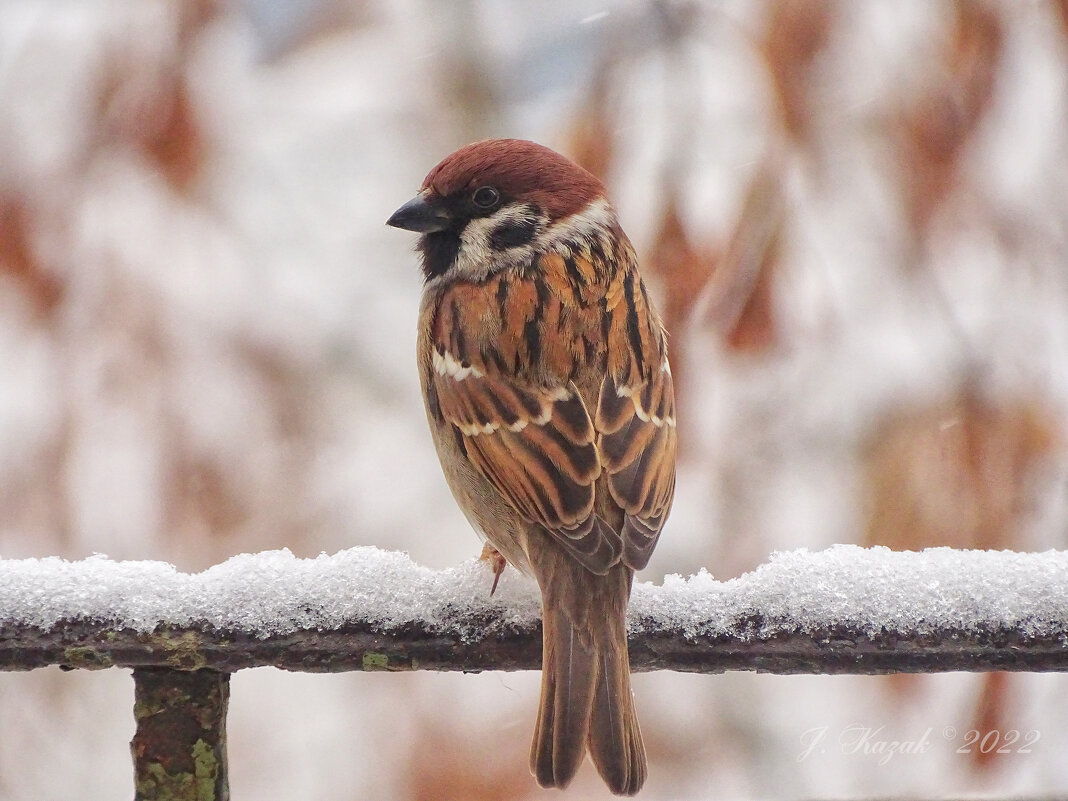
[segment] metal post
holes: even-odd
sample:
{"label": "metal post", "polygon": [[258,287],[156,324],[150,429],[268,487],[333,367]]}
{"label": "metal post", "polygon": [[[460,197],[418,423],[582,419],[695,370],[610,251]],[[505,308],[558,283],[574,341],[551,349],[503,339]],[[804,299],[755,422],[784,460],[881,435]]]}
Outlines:
{"label": "metal post", "polygon": [[226,757],[226,716],[229,693],[229,674],[206,669],[183,671],[166,668],[144,667],[134,669],[135,695],[134,714],[137,728],[131,746],[135,776],[135,801],[228,801],[229,793]]}

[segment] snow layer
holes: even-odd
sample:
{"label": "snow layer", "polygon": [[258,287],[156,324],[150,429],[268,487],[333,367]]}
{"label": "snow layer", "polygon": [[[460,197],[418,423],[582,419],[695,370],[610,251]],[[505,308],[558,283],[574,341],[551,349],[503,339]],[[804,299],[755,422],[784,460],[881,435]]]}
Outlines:
{"label": "snow layer", "polygon": [[[303,560],[284,550],[240,555],[198,574],[186,574],[163,562],[121,562],[98,556],[75,562],[54,558],[0,561],[0,621],[50,628],[62,619],[88,618],[147,632],[163,621],[181,626],[199,621],[264,637],[305,628],[331,629],[357,620],[388,629],[418,621],[435,630],[468,629],[485,612],[507,624],[530,624],[539,614],[537,589],[532,581],[508,569],[495,596],[489,597],[491,574],[487,563],[472,560],[452,569],[437,572],[417,565],[404,553],[361,547]],[[662,585],[636,583],[630,611],[632,629],[683,631],[692,636],[721,634],[738,629],[738,622],[760,616],[763,634],[776,630],[811,631],[842,623],[868,633],[1009,627],[1031,634],[1063,635],[1068,627],[1068,552],[1022,553],[931,549],[917,553],[841,545],[819,552],[801,550],[774,554],[767,564],[737,579],[719,583],[705,570],[692,577],[668,576]]]}
{"label": "snow layer", "polygon": [[643,583],[635,586],[630,612],[648,630],[682,629],[690,634],[719,634],[738,629],[737,621],[759,615],[763,622],[762,635],[777,630],[808,632],[841,624],[873,636],[881,632],[924,633],[937,629],[969,630],[1011,627],[1030,635],[1064,636],[1068,629],[1068,551],[1028,553],[933,548],[919,552],[837,545],[817,553],[806,549],[773,553],[768,563],[736,579],[719,583],[704,570],[689,579],[669,575],[660,588]]}
{"label": "snow layer", "polygon": [[493,576],[487,563],[472,560],[452,569],[436,571],[414,564],[405,553],[360,546],[313,559],[296,558],[288,549],[238,555],[200,573],[184,574],[168,563],[149,561],[114,561],[100,555],[74,562],[56,558],[0,561],[0,618],[47,628],[66,618],[96,619],[146,632],[163,622],[184,626],[197,621],[266,637],[306,628],[332,629],[349,622],[367,622],[386,629],[421,620],[430,628],[454,628],[457,617],[492,611],[518,623],[538,617],[536,587],[523,581],[503,581],[493,598],[488,597]]}

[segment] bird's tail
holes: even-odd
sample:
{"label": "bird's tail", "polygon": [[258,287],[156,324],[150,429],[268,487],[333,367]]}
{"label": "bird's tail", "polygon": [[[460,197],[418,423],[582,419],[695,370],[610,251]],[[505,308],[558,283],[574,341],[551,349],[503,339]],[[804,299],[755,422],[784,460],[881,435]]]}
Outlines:
{"label": "bird's tail", "polygon": [[598,772],[614,794],[634,795],[641,789],[646,775],[646,758],[630,686],[630,673],[626,642],[625,615],[632,573],[622,565],[617,565],[605,576],[596,576],[575,565],[582,574],[578,587],[585,597],[575,598],[576,581],[543,582],[543,670],[540,707],[530,754],[530,768],[541,786],[563,788],[572,780],[587,750]]}

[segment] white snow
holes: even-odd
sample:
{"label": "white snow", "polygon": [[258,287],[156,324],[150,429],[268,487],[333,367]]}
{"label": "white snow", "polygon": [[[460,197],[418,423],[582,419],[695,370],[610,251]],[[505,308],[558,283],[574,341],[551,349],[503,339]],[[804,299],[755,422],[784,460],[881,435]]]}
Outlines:
{"label": "white snow", "polygon": [[421,620],[430,628],[456,628],[457,611],[468,615],[491,610],[504,613],[504,623],[535,619],[539,613],[536,586],[504,577],[494,597],[488,596],[493,576],[488,564],[472,560],[452,569],[436,571],[414,564],[406,554],[369,547],[358,547],[311,559],[299,559],[286,549],[239,555],[197,574],[182,573],[168,563],[149,561],[114,561],[99,555],[78,562],[57,558],[0,560],[0,618],[47,629],[62,619],[78,618],[98,620],[146,632],[163,622],[181,626],[199,622],[265,637],[308,628],[333,629],[347,622],[367,622],[386,629]]}
{"label": "white snow", "polygon": [[[405,553],[360,547],[304,560],[285,550],[239,555],[200,573],[184,574],[165,562],[114,561],[102,556],[72,562],[58,558],[0,560],[0,620],[47,628],[64,619],[87,618],[148,632],[161,622],[182,626],[200,622],[265,637],[307,628],[332,629],[349,622],[367,622],[386,630],[419,620],[433,630],[470,632],[479,613],[491,613],[505,624],[523,625],[538,619],[538,591],[533,581],[507,569],[495,596],[488,596],[492,576],[488,564],[474,560],[440,572],[416,565]],[[763,633],[811,630],[844,623],[875,637],[881,631],[922,633],[937,628],[1011,627],[1030,634],[1065,635],[1068,622],[1068,551],[1033,553],[963,551],[941,548],[913,553],[840,545],[818,552],[800,550],[774,554],[768,563],[736,579],[720,583],[704,570],[692,577],[668,576],[662,585],[636,583],[630,610],[632,628],[648,631],[682,630],[691,636],[722,634],[737,629],[737,622],[760,614]]]}
{"label": "white snow", "polygon": [[847,625],[874,637],[881,632],[924,633],[940,627],[966,630],[1009,627],[1033,635],[1065,634],[1068,629],[1068,551],[1028,553],[933,548],[919,552],[837,545],[816,553],[805,549],[773,553],[768,563],[736,579],[720,583],[704,570],[690,578],[667,576],[662,587],[636,584],[630,610],[632,620],[641,619],[646,630],[684,629],[688,634],[722,634],[736,628],[735,621],[758,614],[764,619],[761,635],[781,631],[812,631],[834,625]]}

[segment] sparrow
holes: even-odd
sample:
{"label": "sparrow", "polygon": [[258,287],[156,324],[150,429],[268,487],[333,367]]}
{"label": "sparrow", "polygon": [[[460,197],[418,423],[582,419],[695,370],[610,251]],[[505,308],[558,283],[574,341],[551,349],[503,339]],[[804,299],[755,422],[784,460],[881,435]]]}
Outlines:
{"label": "sparrow", "polygon": [[641,279],[634,251],[598,179],[560,154],[528,140],[496,139],[469,144],[448,156],[428,173],[417,196],[397,209],[386,224],[421,234],[418,245],[425,280],[420,307],[417,358],[428,421],[447,484],[470,523],[511,566],[536,578],[542,597],[543,647],[541,698],[530,754],[530,770],[542,787],[566,788],[587,753],[613,794],[636,795],[647,776],[646,757],[631,690],[625,618],[634,572],[647,565],[672,504],[675,482],[676,420],[665,330]]}

